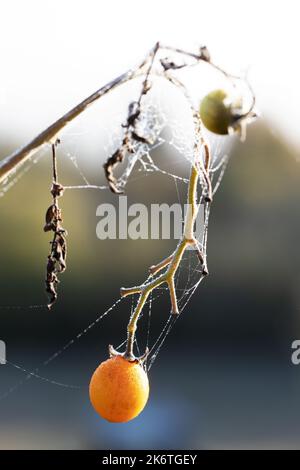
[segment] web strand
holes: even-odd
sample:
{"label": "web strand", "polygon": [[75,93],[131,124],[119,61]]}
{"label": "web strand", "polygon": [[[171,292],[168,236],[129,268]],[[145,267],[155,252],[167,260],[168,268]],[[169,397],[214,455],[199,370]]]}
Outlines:
{"label": "web strand", "polygon": [[[21,367],[17,365],[10,362],[6,361],[11,365],[27,374],[27,376],[12,387],[6,392],[0,396],[0,401],[5,398],[17,389],[26,382],[33,377],[49,382],[55,385],[63,386],[66,388],[69,386],[66,384],[62,384],[56,381],[50,380],[40,376],[38,373],[41,369],[47,366],[56,359],[60,356],[68,349],[77,342],[80,338],[86,334],[102,320],[106,316],[112,312],[115,308],[122,300],[120,297],[117,301],[85,328],[79,332],[76,336],[66,343],[63,347],[59,349],[42,363],[39,367],[29,372]],[[70,386],[70,388],[76,388],[76,386]]]}

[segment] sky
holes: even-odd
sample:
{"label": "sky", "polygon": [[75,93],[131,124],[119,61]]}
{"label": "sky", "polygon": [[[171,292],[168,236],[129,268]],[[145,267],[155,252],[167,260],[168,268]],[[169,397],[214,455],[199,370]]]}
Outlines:
{"label": "sky", "polygon": [[259,0],[246,1],[160,0],[111,0],[106,2],[98,0],[1,0],[0,13],[0,51],[1,63],[0,88],[0,115],[1,141],[14,138],[23,144],[92,92],[119,74],[138,63],[156,41],[196,51],[200,44],[206,44],[210,50],[214,61],[230,71],[238,73],[248,70],[248,77],[255,91],[260,113],[270,121],[275,133],[282,135],[296,146],[300,146],[300,134],[298,130],[300,119],[300,67],[298,58],[299,34],[299,2],[292,0],[278,1]]}

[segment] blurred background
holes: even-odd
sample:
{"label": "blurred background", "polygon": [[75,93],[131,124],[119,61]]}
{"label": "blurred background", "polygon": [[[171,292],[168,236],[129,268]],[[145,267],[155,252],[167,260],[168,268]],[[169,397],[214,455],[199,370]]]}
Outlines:
{"label": "blurred background", "polygon": [[[150,373],[151,393],[149,403],[143,413],[131,423],[119,425],[106,423],[95,414],[88,400],[88,384],[92,372],[105,357],[108,343],[117,344],[124,340],[131,304],[126,300],[46,367],[41,367],[39,374],[51,380],[80,386],[80,389],[65,388],[33,378],[26,380],[26,374],[8,364],[0,367],[0,449],[129,449],[300,448],[300,368],[291,364],[291,342],[300,338],[299,246],[300,224],[298,207],[300,198],[299,139],[299,65],[295,60],[298,34],[296,2],[290,1],[260,4],[251,2],[174,2],[113,2],[21,1],[2,1],[0,27],[1,76],[0,81],[0,157],[4,158],[90,93],[139,61],[157,40],[191,50],[202,44],[208,45],[215,61],[233,73],[247,73],[256,95],[261,118],[249,128],[246,142],[230,141],[230,162],[212,208],[208,242],[208,262],[210,274],[199,287],[168,337]],[[79,190],[67,191],[61,202],[65,226],[68,230],[68,268],[61,278],[58,301],[51,312],[40,306],[47,302],[44,292],[45,266],[50,237],[43,233],[44,213],[50,202],[51,172],[49,150],[45,148],[18,182],[1,197],[0,339],[7,343],[7,360],[30,371],[40,367],[43,362],[85,328],[118,299],[120,286],[131,286],[143,281],[148,266],[166,256],[176,243],[171,240],[99,240],[96,236],[96,207],[109,201],[117,206],[117,198],[108,191]],[[82,177],[67,154],[72,154],[91,183],[103,184],[102,164],[114,146],[114,134],[126,111],[129,89],[96,106],[89,119],[80,121],[66,133],[60,150],[60,181],[64,184],[82,184]],[[173,181],[160,174],[137,178],[127,189],[129,203],[178,202],[178,195]],[[155,157],[169,163],[173,173],[188,174],[188,162],[172,153],[170,147],[162,147]],[[170,311],[167,298],[153,306],[151,340],[155,339]],[[193,93],[201,86],[212,86],[199,73],[193,72],[188,82]],[[180,122],[182,110],[173,104],[175,119]],[[185,187],[179,187],[180,200],[184,201]]]}

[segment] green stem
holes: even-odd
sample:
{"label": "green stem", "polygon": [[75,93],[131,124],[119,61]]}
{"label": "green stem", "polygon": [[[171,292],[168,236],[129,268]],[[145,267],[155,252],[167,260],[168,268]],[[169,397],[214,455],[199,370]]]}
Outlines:
{"label": "green stem", "polygon": [[[125,356],[128,360],[133,360],[135,357],[133,351],[134,343],[138,320],[150,293],[156,288],[166,282],[169,286],[174,284],[174,277],[181,262],[184,253],[188,245],[195,243],[194,234],[194,225],[198,209],[196,201],[198,177],[198,172],[194,164],[191,169],[187,199],[188,203],[188,208],[184,226],[184,234],[172,256],[166,259],[169,261],[169,265],[165,273],[140,287],[126,290],[128,294],[140,292],[139,300],[127,326],[127,342]],[[176,302],[176,295],[174,299],[174,292],[170,291],[172,303],[173,308]],[[173,309],[172,308],[173,313],[178,314],[177,308]]]}

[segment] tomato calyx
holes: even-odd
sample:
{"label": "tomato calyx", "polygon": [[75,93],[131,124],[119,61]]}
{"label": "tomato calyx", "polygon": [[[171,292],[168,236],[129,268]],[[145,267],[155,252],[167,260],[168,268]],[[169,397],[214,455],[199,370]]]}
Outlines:
{"label": "tomato calyx", "polygon": [[139,365],[143,365],[147,358],[150,352],[148,347],[147,346],[145,352],[142,356],[138,357],[137,357],[133,354],[129,354],[125,351],[126,352],[120,352],[115,349],[112,345],[109,345],[109,354],[110,358],[116,357],[118,356],[122,357],[129,362],[135,362],[141,364]]}

